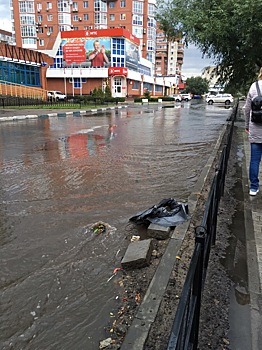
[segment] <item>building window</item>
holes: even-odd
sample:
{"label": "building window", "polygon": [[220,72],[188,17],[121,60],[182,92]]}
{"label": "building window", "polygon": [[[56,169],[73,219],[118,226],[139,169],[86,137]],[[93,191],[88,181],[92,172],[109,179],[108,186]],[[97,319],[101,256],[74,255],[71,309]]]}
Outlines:
{"label": "building window", "polygon": [[113,2],[109,2],[109,8],[114,8],[115,7],[115,3]]}
{"label": "building window", "polygon": [[53,19],[53,15],[51,14],[50,13],[47,17],[48,22],[49,21],[52,21]]}
{"label": "building window", "polygon": [[88,14],[84,14],[84,19],[85,21],[89,20],[89,15]]}
{"label": "building window", "polygon": [[143,38],[143,27],[135,26],[133,26],[132,30],[132,34],[138,38]]}
{"label": "building window", "polygon": [[39,46],[44,46],[44,41],[45,40],[41,39],[39,41]]}
{"label": "building window", "polygon": [[147,37],[149,39],[155,40],[156,36],[156,29],[151,27],[149,28],[147,28],[147,34],[148,32]]}
{"label": "building window", "polygon": [[67,25],[62,25],[60,26],[59,27],[59,31],[70,31],[71,30],[71,26]]}
{"label": "building window", "polygon": [[114,21],[115,19],[115,15],[114,14],[110,14],[110,21]]}
{"label": "building window", "polygon": [[78,15],[73,15],[73,21],[78,21]]}
{"label": "building window", "polygon": [[88,8],[88,1],[84,1],[83,4],[83,8]]}
{"label": "building window", "polygon": [[34,19],[34,15],[20,15],[20,24],[29,24],[34,25],[35,23]]}
{"label": "building window", "polygon": [[133,15],[133,18],[132,23],[135,25],[143,25],[143,16],[141,15]]}
{"label": "building window", "polygon": [[148,15],[150,15],[154,16],[155,14],[155,12],[156,8],[154,4],[148,4]]}
{"label": "building window", "polygon": [[124,39],[114,38],[112,40],[112,65],[115,67],[124,67],[125,65],[125,43]]}
{"label": "building window", "polygon": [[73,29],[74,30],[79,30],[79,27],[78,26],[74,26]]}
{"label": "building window", "polygon": [[[13,83],[25,85],[30,86],[40,86],[40,67],[15,63],[0,61],[0,74],[2,79]],[[35,42],[31,41],[31,42],[25,40],[23,43],[28,44],[32,44]]]}
{"label": "building window", "polygon": [[152,40],[148,40],[147,47],[148,50],[150,51],[154,51],[155,49],[155,44]]}
{"label": "building window", "polygon": [[36,39],[34,38],[22,38],[22,41],[23,45],[36,45]]}
{"label": "building window", "polygon": [[47,9],[52,9],[52,3],[51,2],[47,2]]}
{"label": "building window", "polygon": [[158,92],[162,92],[163,91],[163,87],[160,85],[155,85],[155,91]]}
{"label": "building window", "polygon": [[40,22],[41,23],[43,19],[43,16],[42,15],[38,15],[38,22]]}
{"label": "building window", "polygon": [[82,88],[82,83],[86,83],[86,78],[74,78],[73,80],[73,84],[74,88],[77,88],[75,89],[80,88],[78,89]]}
{"label": "building window", "polygon": [[148,60],[153,63],[154,63],[154,54],[151,50],[151,52],[147,52],[147,58],[146,56],[147,60]]}
{"label": "building window", "polygon": [[133,13],[138,13],[143,14],[143,3],[138,1],[133,1],[132,9]]}
{"label": "building window", "polygon": [[156,20],[153,18],[148,18],[148,27],[152,27],[156,28]]}
{"label": "building window", "polygon": [[32,26],[21,26],[21,36],[24,37],[35,37],[36,35],[36,28]]}
{"label": "building window", "polygon": [[78,11],[78,2],[73,2],[72,7],[73,12],[74,11]]}
{"label": "building window", "polygon": [[49,28],[48,26],[48,31],[49,33],[53,33],[53,27],[51,25]]}
{"label": "building window", "polygon": [[38,29],[38,33],[42,33],[41,34],[44,32],[43,27],[39,27]]}
{"label": "building window", "polygon": [[107,24],[107,17],[106,13],[100,12],[96,13],[95,14],[95,24]]}
{"label": "building window", "polygon": [[121,1],[120,2],[120,8],[125,8],[126,6],[126,2],[127,1],[123,0]]}
{"label": "building window", "polygon": [[126,20],[126,14],[120,14],[120,20]]}
{"label": "building window", "polygon": [[132,88],[132,90],[138,90],[139,88],[139,82],[137,81],[133,81]]}
{"label": "building window", "polygon": [[112,57],[112,63],[113,67],[125,67],[125,59],[121,57]]}
{"label": "building window", "polygon": [[[32,1],[22,1],[20,2],[19,3],[19,12],[22,13],[32,13],[36,12],[34,10],[34,2]],[[36,8],[40,11],[42,8],[42,6],[41,4],[37,4],[37,6],[40,5],[41,7],[41,8],[38,9],[38,7]]]}

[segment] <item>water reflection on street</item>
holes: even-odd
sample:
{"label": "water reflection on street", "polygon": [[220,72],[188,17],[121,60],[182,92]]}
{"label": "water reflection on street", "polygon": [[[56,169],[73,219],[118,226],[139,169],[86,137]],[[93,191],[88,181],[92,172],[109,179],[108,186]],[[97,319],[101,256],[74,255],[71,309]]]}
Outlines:
{"label": "water reflection on street", "polygon": [[[117,310],[121,289],[116,278],[108,281],[114,269],[118,267],[128,244],[126,227],[129,218],[139,211],[152,206],[164,198],[173,197],[179,201],[186,201],[209,157],[218,135],[231,110],[200,104],[186,104],[168,108],[147,106],[109,111],[94,115],[41,118],[16,122],[1,122],[0,127],[0,264],[1,311],[0,318],[0,349],[97,350],[100,339],[105,338],[104,328],[110,323],[110,312]],[[96,234],[87,228],[100,220],[109,224],[112,229],[105,234]]]}

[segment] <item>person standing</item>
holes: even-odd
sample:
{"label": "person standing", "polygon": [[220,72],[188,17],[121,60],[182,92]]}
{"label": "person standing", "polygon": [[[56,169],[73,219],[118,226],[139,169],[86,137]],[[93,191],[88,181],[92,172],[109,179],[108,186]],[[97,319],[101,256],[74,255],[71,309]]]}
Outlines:
{"label": "person standing", "polygon": [[[261,160],[262,152],[262,123],[256,123],[251,120],[252,111],[251,107],[253,98],[258,96],[256,81],[250,87],[244,108],[245,114],[245,131],[249,134],[249,139],[251,150],[249,172],[250,189],[249,194],[251,196],[255,196],[259,191],[259,169]],[[262,94],[262,69],[261,67],[259,73],[258,78],[258,84]]]}
{"label": "person standing", "polygon": [[104,45],[103,44],[101,50],[100,48],[100,44],[99,40],[95,40],[93,46],[94,44],[94,50],[91,54],[90,53],[88,58],[91,62],[91,67],[104,67],[104,63],[109,63],[108,57],[107,57]]}

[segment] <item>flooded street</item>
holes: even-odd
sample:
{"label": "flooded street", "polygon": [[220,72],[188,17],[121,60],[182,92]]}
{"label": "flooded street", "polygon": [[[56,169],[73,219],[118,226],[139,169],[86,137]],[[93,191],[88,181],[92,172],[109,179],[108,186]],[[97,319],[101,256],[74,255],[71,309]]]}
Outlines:
{"label": "flooded street", "polygon": [[[166,198],[172,197],[180,201],[186,201],[210,155],[219,133],[232,110],[193,102],[166,108],[156,106],[138,106],[85,116],[51,117],[0,123],[0,281],[1,295],[0,318],[0,349],[39,350],[95,350],[99,348],[99,340],[104,339],[104,329],[110,322],[110,313],[114,313],[119,304],[120,287],[114,279],[109,280],[115,268],[120,266],[121,260],[129,243],[127,226],[129,218],[141,210],[146,209]],[[89,226],[99,221],[107,223],[111,226],[106,234],[94,234]]]}

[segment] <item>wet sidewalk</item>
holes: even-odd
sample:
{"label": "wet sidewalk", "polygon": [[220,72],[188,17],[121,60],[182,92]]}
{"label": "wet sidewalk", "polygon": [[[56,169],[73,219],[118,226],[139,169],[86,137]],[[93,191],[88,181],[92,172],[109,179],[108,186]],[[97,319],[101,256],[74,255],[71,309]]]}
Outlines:
{"label": "wet sidewalk", "polygon": [[[260,187],[260,191],[255,197],[249,196],[249,182],[248,177],[250,157],[250,145],[247,134],[245,133],[244,124],[244,117],[242,107],[240,110],[240,118],[242,121],[242,127],[240,133],[242,137],[244,156],[242,166],[243,191],[244,197],[245,234],[246,234],[247,265],[248,275],[248,283],[250,298],[251,335],[252,346],[252,350],[257,350],[261,349],[262,339],[262,331],[261,327],[262,323],[262,199],[261,184]],[[262,168],[260,164],[260,178],[262,180]]]}

